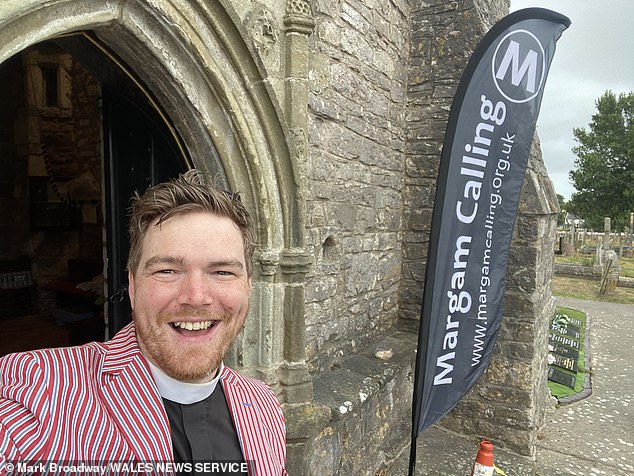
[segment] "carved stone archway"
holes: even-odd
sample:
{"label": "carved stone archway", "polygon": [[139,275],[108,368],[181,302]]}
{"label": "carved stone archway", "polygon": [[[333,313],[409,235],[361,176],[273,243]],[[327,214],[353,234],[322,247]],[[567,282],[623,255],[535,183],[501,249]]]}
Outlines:
{"label": "carved stone archway", "polygon": [[305,362],[303,312],[303,283],[310,265],[309,255],[304,249],[304,214],[300,181],[282,115],[268,84],[242,35],[230,6],[223,1],[181,0],[150,2],[139,0],[23,0],[0,3],[0,62],[36,43],[75,32],[88,31],[137,76],[140,84],[149,91],[182,139],[194,164],[211,178],[240,193],[246,205],[253,213],[258,229],[259,245],[255,266],[255,282],[250,319],[233,356],[234,363],[275,387],[288,402],[310,399],[311,383]]}

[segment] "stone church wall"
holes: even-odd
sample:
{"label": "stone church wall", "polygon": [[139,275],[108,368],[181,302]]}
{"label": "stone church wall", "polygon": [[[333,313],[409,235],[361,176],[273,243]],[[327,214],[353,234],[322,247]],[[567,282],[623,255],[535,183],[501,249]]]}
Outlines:
{"label": "stone church wall", "polygon": [[329,367],[341,356],[363,347],[371,339],[382,333],[393,324],[398,314],[398,293],[401,269],[401,241],[402,233],[401,200],[407,79],[407,63],[409,51],[410,6],[404,1],[390,2],[375,1],[323,2],[314,3],[316,26],[311,39],[309,114],[309,150],[306,174],[308,245],[313,249],[315,265],[306,286],[307,340],[307,358],[315,371]]}

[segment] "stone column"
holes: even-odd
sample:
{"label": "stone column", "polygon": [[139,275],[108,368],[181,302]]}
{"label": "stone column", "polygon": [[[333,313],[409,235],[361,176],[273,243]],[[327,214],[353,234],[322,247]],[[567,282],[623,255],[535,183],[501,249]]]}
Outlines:
{"label": "stone column", "polygon": [[[279,379],[284,389],[284,411],[287,421],[287,468],[290,474],[304,474],[307,448],[306,444],[323,425],[328,413],[313,406],[313,385],[306,361],[305,284],[307,275],[312,264],[312,256],[303,249],[304,230],[296,229],[297,224],[291,224],[289,231],[294,235],[287,237],[287,242],[296,245],[283,251],[280,260],[281,275],[286,287],[284,298],[284,361],[278,371]],[[284,17],[285,41],[284,111],[288,127],[295,185],[298,189],[299,206],[303,207],[303,191],[308,150],[307,144],[308,104],[309,38],[316,26],[309,0],[287,0],[286,13]]]}
{"label": "stone column", "polygon": [[[303,248],[303,230],[296,229],[297,224],[289,224],[289,234],[285,248],[280,258],[280,269],[285,286],[284,303],[284,362],[279,370],[279,378],[284,390],[284,399],[286,403],[298,403],[310,401],[312,397],[312,382],[306,362],[305,316],[304,284],[313,259]],[[288,0],[284,17],[285,37],[285,86],[284,109],[290,135],[294,180],[300,202],[298,206],[303,206],[302,193],[307,155],[308,95],[308,64],[309,50],[308,39],[314,30],[315,24],[310,3],[304,0]]]}
{"label": "stone column", "polygon": [[283,359],[283,346],[284,324],[280,315],[283,311],[284,288],[277,280],[279,268],[279,250],[263,249],[256,251],[253,261],[254,267],[254,276],[250,312],[238,346],[234,346],[227,362],[240,367],[242,371],[269,384],[278,394],[282,392],[279,381],[277,370]]}
{"label": "stone column", "polygon": [[[310,3],[304,0],[287,0],[287,12],[284,18],[284,25],[286,33],[285,50],[285,114],[291,135],[292,146],[298,168],[296,173],[303,172],[307,154],[308,97],[309,89],[308,85],[309,57],[309,50],[308,39],[314,30],[315,24]],[[297,177],[299,183],[304,177]]]}
{"label": "stone column", "polygon": [[632,238],[634,238],[634,212],[630,212],[630,226],[628,230],[627,239],[627,245],[629,246],[628,255],[626,256],[633,256],[632,251]]}
{"label": "stone column", "polygon": [[604,223],[603,246],[603,251],[606,252],[610,250],[611,250],[611,236],[610,238],[611,230],[611,220],[609,217],[605,217],[607,218],[604,218]]}
{"label": "stone column", "polygon": [[283,278],[286,283],[284,298],[284,362],[278,371],[280,380],[284,387],[285,403],[299,403],[308,401],[312,399],[312,380],[305,359],[305,304],[304,283],[312,262],[312,257],[304,252],[295,252],[285,251],[281,257],[280,266]]}
{"label": "stone column", "polygon": [[569,230],[568,242],[566,248],[565,255],[571,255],[575,253],[576,245],[576,230],[575,225],[574,223],[570,223]]}

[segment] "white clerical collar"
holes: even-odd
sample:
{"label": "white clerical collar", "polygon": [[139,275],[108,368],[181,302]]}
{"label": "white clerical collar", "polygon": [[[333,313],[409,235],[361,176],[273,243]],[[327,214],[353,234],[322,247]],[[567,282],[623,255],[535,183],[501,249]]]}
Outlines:
{"label": "white clerical collar", "polygon": [[151,362],[147,360],[152,375],[162,397],[174,402],[182,404],[190,404],[202,401],[211,395],[215,389],[225,364],[221,363],[215,378],[209,382],[201,383],[189,383],[180,381],[172,378]]}

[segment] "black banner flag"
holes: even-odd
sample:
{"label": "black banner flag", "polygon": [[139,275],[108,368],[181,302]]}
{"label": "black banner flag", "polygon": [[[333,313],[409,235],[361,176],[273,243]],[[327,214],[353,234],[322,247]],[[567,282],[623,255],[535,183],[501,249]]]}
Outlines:
{"label": "black banner flag", "polygon": [[507,15],[486,34],[472,55],[454,98],[443,147],[433,215],[417,356],[413,408],[412,447],[418,435],[452,409],[483,373],[488,364],[501,321],[508,254],[519,199],[547,74],[555,49],[556,42],[570,23],[569,19],[555,12],[538,8],[530,8]]}

